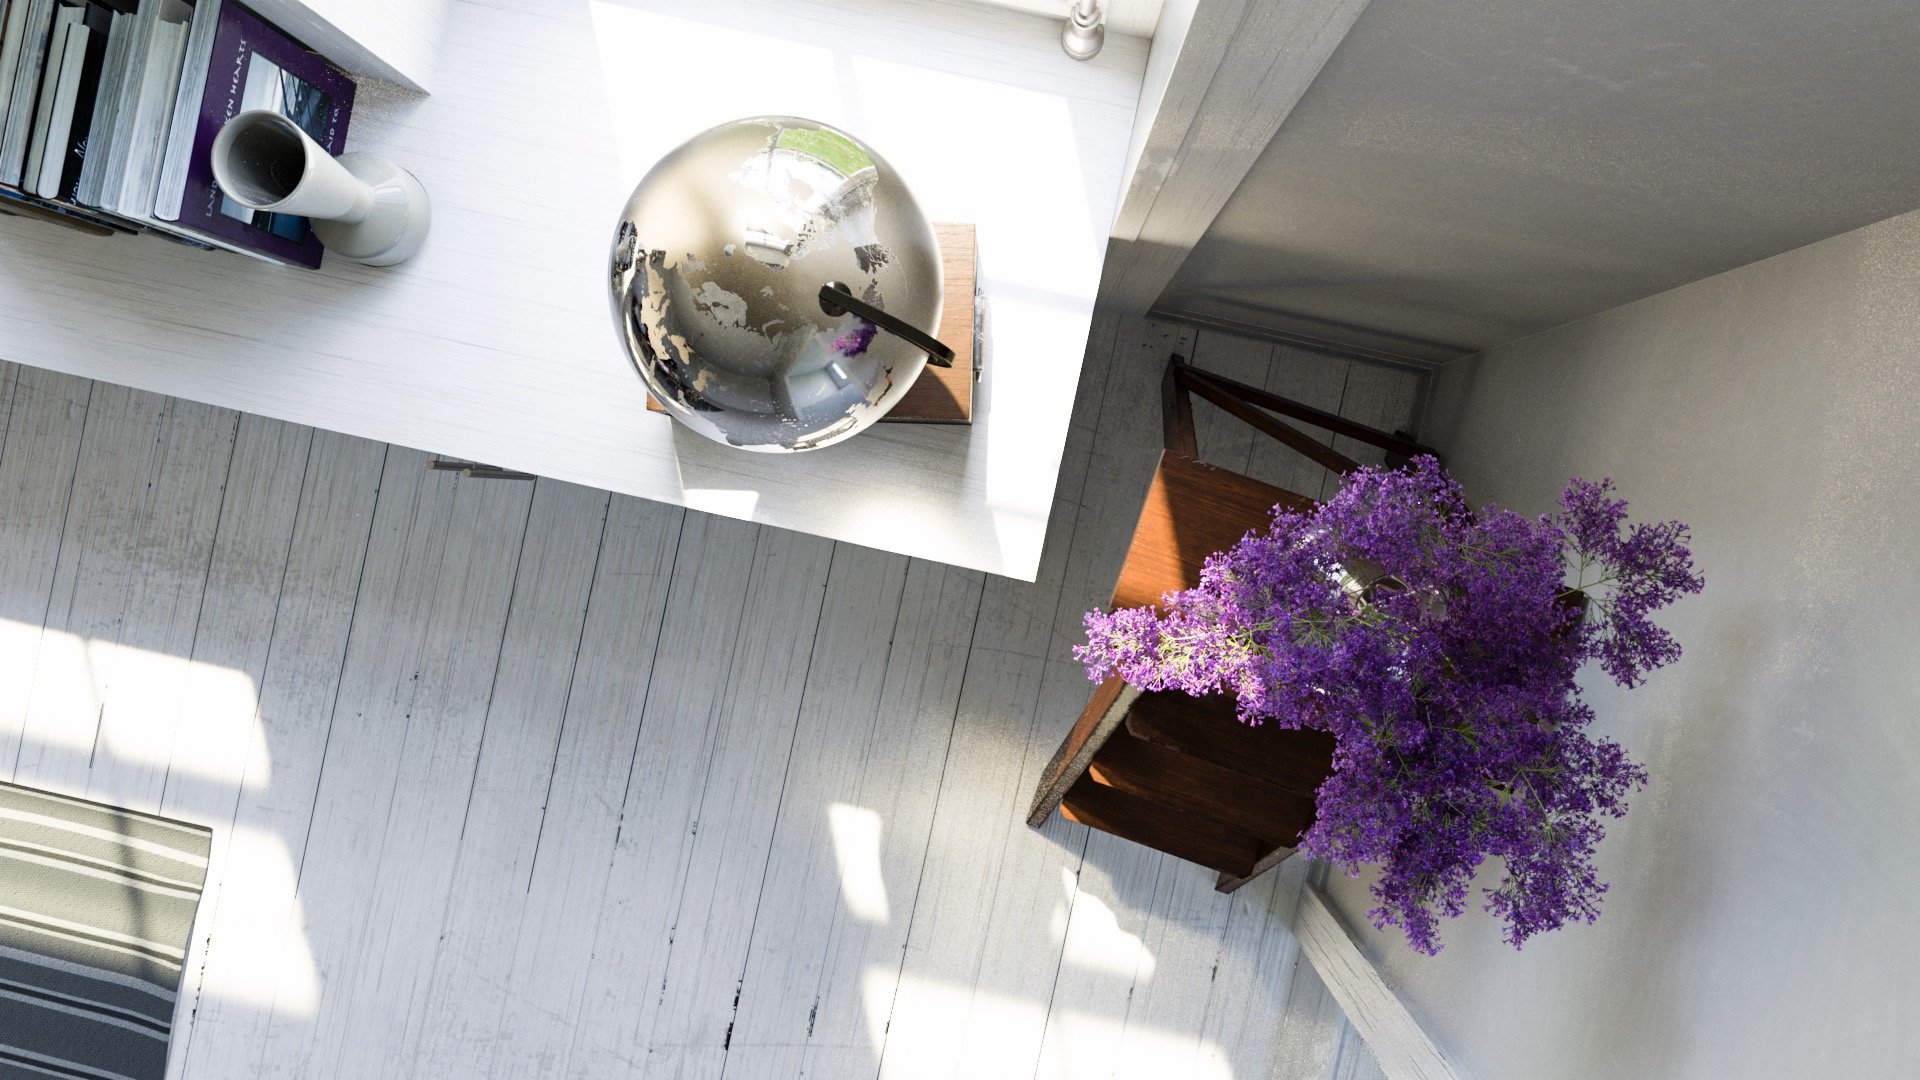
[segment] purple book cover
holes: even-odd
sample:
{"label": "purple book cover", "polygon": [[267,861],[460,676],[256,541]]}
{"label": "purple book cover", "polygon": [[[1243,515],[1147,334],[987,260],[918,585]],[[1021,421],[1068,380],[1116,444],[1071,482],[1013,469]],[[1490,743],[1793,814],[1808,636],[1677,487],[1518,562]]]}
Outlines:
{"label": "purple book cover", "polygon": [[273,109],[289,117],[320,145],[337,156],[343,149],[355,89],[351,79],[235,2],[223,5],[215,38],[178,223],[239,246],[309,268],[319,268],[324,250],[303,217],[250,210],[223,196],[214,180],[210,160],[210,147],[222,126],[239,112],[257,108]]}

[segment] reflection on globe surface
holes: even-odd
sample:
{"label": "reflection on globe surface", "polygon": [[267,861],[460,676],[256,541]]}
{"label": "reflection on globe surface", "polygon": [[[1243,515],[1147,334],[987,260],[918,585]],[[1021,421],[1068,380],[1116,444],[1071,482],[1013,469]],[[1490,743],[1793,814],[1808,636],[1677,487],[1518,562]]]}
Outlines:
{"label": "reflection on globe surface", "polygon": [[831,126],[792,117],[755,117],[711,128],[668,154],[639,183],[620,217],[611,254],[610,294],[621,341],[652,394],[676,419],[709,438],[754,451],[785,452],[815,449],[846,439],[880,418],[902,397],[925,366],[926,354],[850,312],[829,316],[818,301],[822,285],[839,282],[864,301],[931,334],[940,324],[943,285],[938,246],[931,226],[898,174],[870,147]]}

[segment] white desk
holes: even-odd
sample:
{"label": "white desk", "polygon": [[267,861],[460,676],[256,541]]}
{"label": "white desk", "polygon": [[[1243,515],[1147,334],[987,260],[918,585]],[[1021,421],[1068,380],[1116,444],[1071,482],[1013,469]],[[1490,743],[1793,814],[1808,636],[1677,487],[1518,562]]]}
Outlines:
{"label": "white desk", "polygon": [[[330,260],[320,273],[283,270],[233,255],[198,253],[155,238],[95,240],[38,222],[0,217],[0,356],[7,359],[1023,579],[1035,576],[1144,66],[1145,42],[1116,36],[1090,65],[1063,56],[1053,21],[929,0],[459,0],[452,9],[432,98],[362,87],[349,147],[381,151],[420,176],[435,202],[429,246],[410,264],[381,271]],[[765,112],[823,119],[869,139],[904,173],[933,220],[976,222],[986,307],[986,370],[972,427],[882,424],[839,446],[798,456],[748,454],[705,441],[645,408],[643,386],[618,348],[604,291],[610,227],[632,186],[660,154],[712,123]]]}

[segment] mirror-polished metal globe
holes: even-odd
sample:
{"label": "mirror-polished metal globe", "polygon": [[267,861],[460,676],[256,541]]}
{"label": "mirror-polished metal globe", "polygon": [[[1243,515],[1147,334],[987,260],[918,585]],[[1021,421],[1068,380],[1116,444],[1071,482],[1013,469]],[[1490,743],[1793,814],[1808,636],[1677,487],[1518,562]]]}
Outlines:
{"label": "mirror-polished metal globe", "polygon": [[621,215],[611,254],[611,298],[620,340],[653,396],[676,418],[701,435],[752,451],[807,451],[846,439],[879,419],[902,397],[925,366],[928,355],[850,312],[829,315],[820,301],[821,286],[836,282],[881,311],[933,335],[942,312],[943,284],[938,245],[931,226],[897,172],[868,145],[828,125],[792,117],[755,117],[711,128],[668,154],[641,180]]}

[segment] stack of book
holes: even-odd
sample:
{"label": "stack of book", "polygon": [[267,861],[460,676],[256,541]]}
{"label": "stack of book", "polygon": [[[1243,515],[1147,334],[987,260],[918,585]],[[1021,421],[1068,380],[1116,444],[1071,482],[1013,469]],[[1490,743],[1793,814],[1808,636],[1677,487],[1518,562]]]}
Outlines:
{"label": "stack of book", "polygon": [[233,251],[292,266],[319,267],[322,250],[304,218],[249,210],[222,195],[214,178],[208,152],[220,128],[239,111],[265,108],[283,113],[332,154],[343,150],[355,87],[343,73],[233,0],[0,0],[0,211],[28,214],[96,233],[151,233],[200,247]]}

